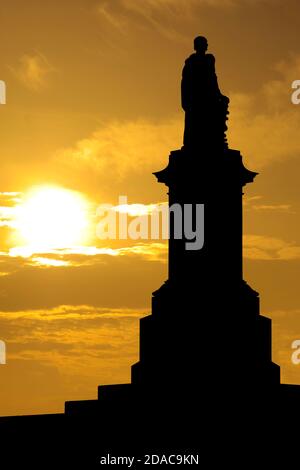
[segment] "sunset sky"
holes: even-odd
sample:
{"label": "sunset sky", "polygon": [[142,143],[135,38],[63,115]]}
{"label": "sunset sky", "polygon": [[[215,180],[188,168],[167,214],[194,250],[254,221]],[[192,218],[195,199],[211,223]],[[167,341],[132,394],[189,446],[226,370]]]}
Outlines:
{"label": "sunset sky", "polygon": [[[137,361],[139,317],[150,312],[151,294],[167,277],[167,248],[162,240],[100,240],[96,235],[97,207],[102,204],[118,205],[119,195],[127,195],[129,214],[133,203],[139,214],[167,200],[166,187],[157,183],[152,173],[165,167],[170,150],[182,147],[183,116],[180,104],[180,78],[184,61],[192,52],[193,37],[200,34],[208,37],[209,49],[216,57],[216,67],[221,91],[230,97],[229,145],[240,150],[249,169],[260,173],[254,184],[246,186],[244,210],[244,278],[261,295],[261,312],[273,319],[273,360],[281,365],[283,382],[300,384],[300,367],[291,363],[291,343],[300,337],[300,190],[300,107],[291,103],[291,83],[300,77],[300,0],[104,0],[27,0],[2,0],[0,7],[0,77],[7,85],[7,105],[0,105],[0,339],[7,344],[7,365],[0,365],[0,415],[61,412],[66,400],[95,398],[99,384],[129,382],[130,365]],[[226,210],[226,199],[219,202]]]}

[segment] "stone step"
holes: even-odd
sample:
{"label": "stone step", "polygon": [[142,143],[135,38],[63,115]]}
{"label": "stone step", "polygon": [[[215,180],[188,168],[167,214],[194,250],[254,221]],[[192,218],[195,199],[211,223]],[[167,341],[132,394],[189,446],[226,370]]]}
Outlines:
{"label": "stone step", "polygon": [[98,400],[80,400],[76,401],[69,401],[65,402],[65,415],[70,416],[83,416],[94,415],[98,413],[99,405]]}
{"label": "stone step", "polygon": [[103,401],[105,401],[110,400],[108,401],[118,400],[125,401],[131,398],[133,393],[133,390],[134,386],[130,383],[125,384],[105,385],[98,386],[98,400],[102,402]]}

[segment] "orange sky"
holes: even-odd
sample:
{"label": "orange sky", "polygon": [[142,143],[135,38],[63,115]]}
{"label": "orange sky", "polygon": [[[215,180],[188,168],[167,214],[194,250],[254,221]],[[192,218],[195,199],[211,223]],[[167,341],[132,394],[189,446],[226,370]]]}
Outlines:
{"label": "orange sky", "polygon": [[[125,242],[100,241],[95,236],[95,208],[102,203],[118,204],[118,195],[127,195],[129,203],[152,204],[166,201],[166,189],[157,183],[151,173],[165,167],[169,151],[182,146],[183,115],[180,105],[180,78],[183,62],[192,51],[192,38],[199,34],[208,36],[210,50],[215,56],[220,87],[230,98],[229,142],[231,147],[240,149],[249,169],[261,172],[253,185],[248,185],[245,192],[244,232],[245,278],[261,295],[262,313],[273,318],[273,359],[282,366],[283,381],[300,384],[300,367],[291,363],[291,342],[300,338],[300,297],[298,284],[300,261],[299,208],[300,143],[299,139],[300,107],[291,104],[291,83],[300,77],[300,53],[299,49],[300,5],[297,0],[58,0],[39,2],[35,0],[2,0],[0,8],[0,78],[7,84],[7,104],[0,106],[1,173],[0,180],[0,339],[7,343],[7,365],[0,365],[0,415],[62,411],[65,400],[94,398],[99,384],[129,381],[130,365],[138,359],[138,318],[150,311],[151,293],[167,278],[166,249],[164,244]],[[88,242],[74,251],[34,253],[30,256],[10,256],[22,243],[14,227],[15,206],[23,202],[32,186],[54,185],[78,192],[87,201],[91,235]]]}

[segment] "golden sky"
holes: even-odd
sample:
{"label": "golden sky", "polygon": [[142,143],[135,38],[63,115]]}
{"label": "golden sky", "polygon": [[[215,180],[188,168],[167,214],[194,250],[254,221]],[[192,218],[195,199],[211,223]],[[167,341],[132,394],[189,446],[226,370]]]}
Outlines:
{"label": "golden sky", "polygon": [[[260,292],[262,313],[273,318],[273,359],[282,366],[282,378],[287,383],[300,383],[300,367],[291,363],[291,342],[300,338],[300,235],[299,231],[300,107],[291,103],[291,83],[300,77],[300,54],[299,45],[300,5],[298,0],[101,0],[27,0],[2,0],[0,8],[0,77],[7,85],[7,105],[0,105],[0,137],[1,161],[0,184],[0,337],[7,344],[7,365],[0,365],[0,415],[63,411],[64,400],[95,398],[98,384],[128,382],[130,377],[130,366],[138,358],[138,319],[150,311],[151,294],[167,277],[166,246],[163,242],[98,240],[95,234],[97,205],[105,203],[118,204],[118,195],[127,195],[129,204],[141,204],[141,210],[166,200],[166,188],[156,182],[151,172],[164,168],[170,150],[181,148],[184,114],[180,107],[180,76],[184,60],[192,51],[192,39],[199,34],[208,36],[209,49],[215,56],[220,87],[230,98],[229,144],[240,150],[249,169],[260,172],[254,184],[246,187],[244,211],[244,235],[245,277],[252,287]],[[88,224],[86,237],[74,241],[64,238],[58,250],[46,243],[41,245],[25,233],[20,210],[31,210],[29,231],[39,224],[47,231],[47,217],[32,208],[34,190],[44,194],[56,187],[60,208],[68,203],[68,195],[81,206]]]}

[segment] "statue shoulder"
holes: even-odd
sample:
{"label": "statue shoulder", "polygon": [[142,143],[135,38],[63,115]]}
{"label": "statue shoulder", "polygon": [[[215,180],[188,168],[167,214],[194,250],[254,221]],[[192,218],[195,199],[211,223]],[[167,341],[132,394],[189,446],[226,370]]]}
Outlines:
{"label": "statue shoulder", "polygon": [[195,53],[191,55],[185,60],[185,63],[182,71],[182,75],[183,79],[189,77],[193,72],[196,66],[197,59]]}
{"label": "statue shoulder", "polygon": [[185,61],[185,65],[188,66],[193,64],[197,58],[196,55],[196,53],[194,53],[190,55]]}
{"label": "statue shoulder", "polygon": [[205,55],[206,59],[206,61],[207,61],[209,65],[214,65],[215,63],[215,58],[213,54],[212,54],[209,53]]}

